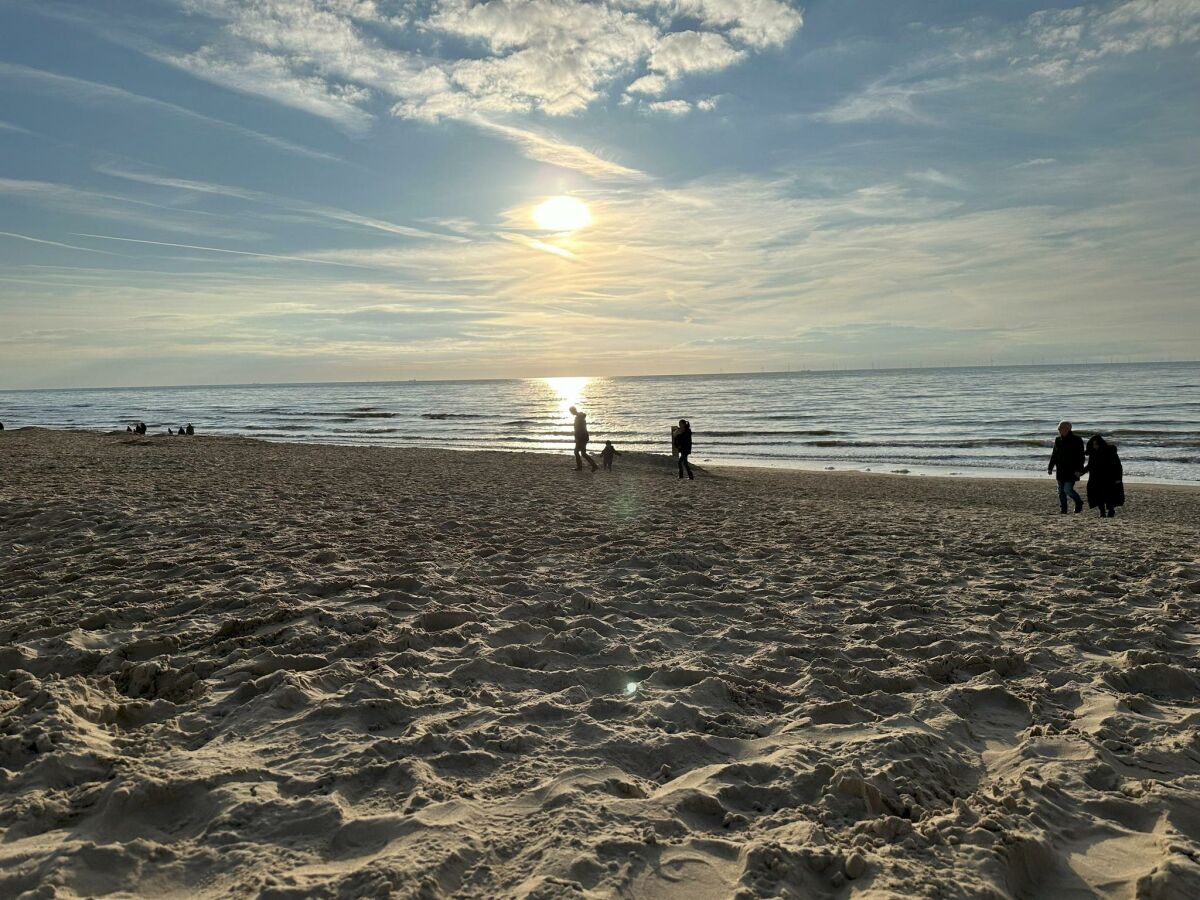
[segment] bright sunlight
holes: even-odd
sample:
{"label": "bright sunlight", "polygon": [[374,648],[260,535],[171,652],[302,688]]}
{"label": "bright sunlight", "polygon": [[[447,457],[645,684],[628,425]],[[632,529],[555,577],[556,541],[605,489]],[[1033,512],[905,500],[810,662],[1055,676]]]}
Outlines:
{"label": "bright sunlight", "polygon": [[591,379],[584,377],[555,377],[543,379],[556,395],[559,403],[559,414],[566,417],[570,407],[582,403],[585,389]]}
{"label": "bright sunlight", "polygon": [[549,231],[560,232],[571,232],[587,226],[592,220],[588,208],[582,201],[570,196],[555,196],[545,200],[534,208],[532,212],[533,219],[539,228]]}

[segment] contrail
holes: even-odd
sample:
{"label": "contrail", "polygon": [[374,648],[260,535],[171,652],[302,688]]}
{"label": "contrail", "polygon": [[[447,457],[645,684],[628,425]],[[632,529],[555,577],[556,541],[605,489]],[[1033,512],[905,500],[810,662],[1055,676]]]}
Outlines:
{"label": "contrail", "polygon": [[72,233],[72,235],[114,241],[197,250],[287,261],[296,261],[360,269],[370,269],[373,267],[331,261],[312,258],[278,255],[186,244],[127,238],[86,233]]}
{"label": "contrail", "polygon": [[107,251],[91,248],[82,247],[65,243],[54,241],[35,238],[30,236],[12,232],[0,231],[0,236],[23,240],[41,244],[100,254],[118,256],[122,255]]}
{"label": "contrail", "polygon": [[0,62],[0,75],[24,79],[78,98],[118,101],[140,105],[185,118],[212,127],[216,127],[289,152],[313,158],[344,162],[340,157],[314,150],[274,136],[262,133],[246,127],[205,115],[175,104],[131,92],[115,86],[99,82],[93,82],[24,65]]}

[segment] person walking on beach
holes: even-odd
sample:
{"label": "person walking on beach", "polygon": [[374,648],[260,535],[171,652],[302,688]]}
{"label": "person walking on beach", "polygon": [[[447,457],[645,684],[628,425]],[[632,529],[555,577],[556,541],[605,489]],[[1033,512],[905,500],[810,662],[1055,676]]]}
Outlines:
{"label": "person walking on beach", "polygon": [[687,458],[692,450],[692,433],[690,422],[685,419],[680,419],[678,426],[673,435],[673,444],[678,456],[678,473],[681,480],[684,476],[685,468],[689,480],[694,480],[694,476]]}
{"label": "person walking on beach", "polygon": [[575,406],[571,406],[570,411],[574,417],[574,454],[577,472],[582,470],[582,460],[586,459],[594,473],[599,467],[587,452],[587,447],[590,437],[587,426],[586,413],[580,412]]}
{"label": "person walking on beach", "polygon": [[1081,513],[1084,503],[1075,489],[1075,484],[1085,469],[1085,449],[1082,439],[1073,433],[1071,421],[1063,420],[1058,424],[1058,435],[1055,439],[1052,453],[1048,467],[1048,473],[1053,474],[1057,471],[1058,496],[1061,514],[1066,514],[1068,510],[1067,502],[1070,497],[1074,502],[1074,513]]}
{"label": "person walking on beach", "polygon": [[1089,439],[1086,446],[1087,464],[1084,470],[1088,475],[1087,498],[1089,508],[1099,508],[1100,517],[1115,517],[1115,507],[1124,505],[1123,471],[1116,445],[1108,443],[1099,433]]}

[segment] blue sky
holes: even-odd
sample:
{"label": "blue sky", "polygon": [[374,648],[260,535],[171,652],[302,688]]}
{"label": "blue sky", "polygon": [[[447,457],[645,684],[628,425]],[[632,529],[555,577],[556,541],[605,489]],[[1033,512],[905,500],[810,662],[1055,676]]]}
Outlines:
{"label": "blue sky", "polygon": [[[161,0],[0,4],[0,387],[626,374],[890,365],[1200,358],[1200,0],[1147,0],[1081,5],[853,0],[796,5],[780,0],[423,0]],[[587,204],[591,225],[557,233],[533,221],[536,204],[563,194]]]}

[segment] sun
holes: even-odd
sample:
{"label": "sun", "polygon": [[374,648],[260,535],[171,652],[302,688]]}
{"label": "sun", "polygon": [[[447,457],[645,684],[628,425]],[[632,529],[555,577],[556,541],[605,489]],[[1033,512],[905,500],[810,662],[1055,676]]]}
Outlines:
{"label": "sun", "polygon": [[590,224],[592,220],[587,206],[577,198],[569,196],[554,196],[545,200],[533,209],[532,216],[538,227],[544,230],[556,232],[569,232],[578,230]]}

